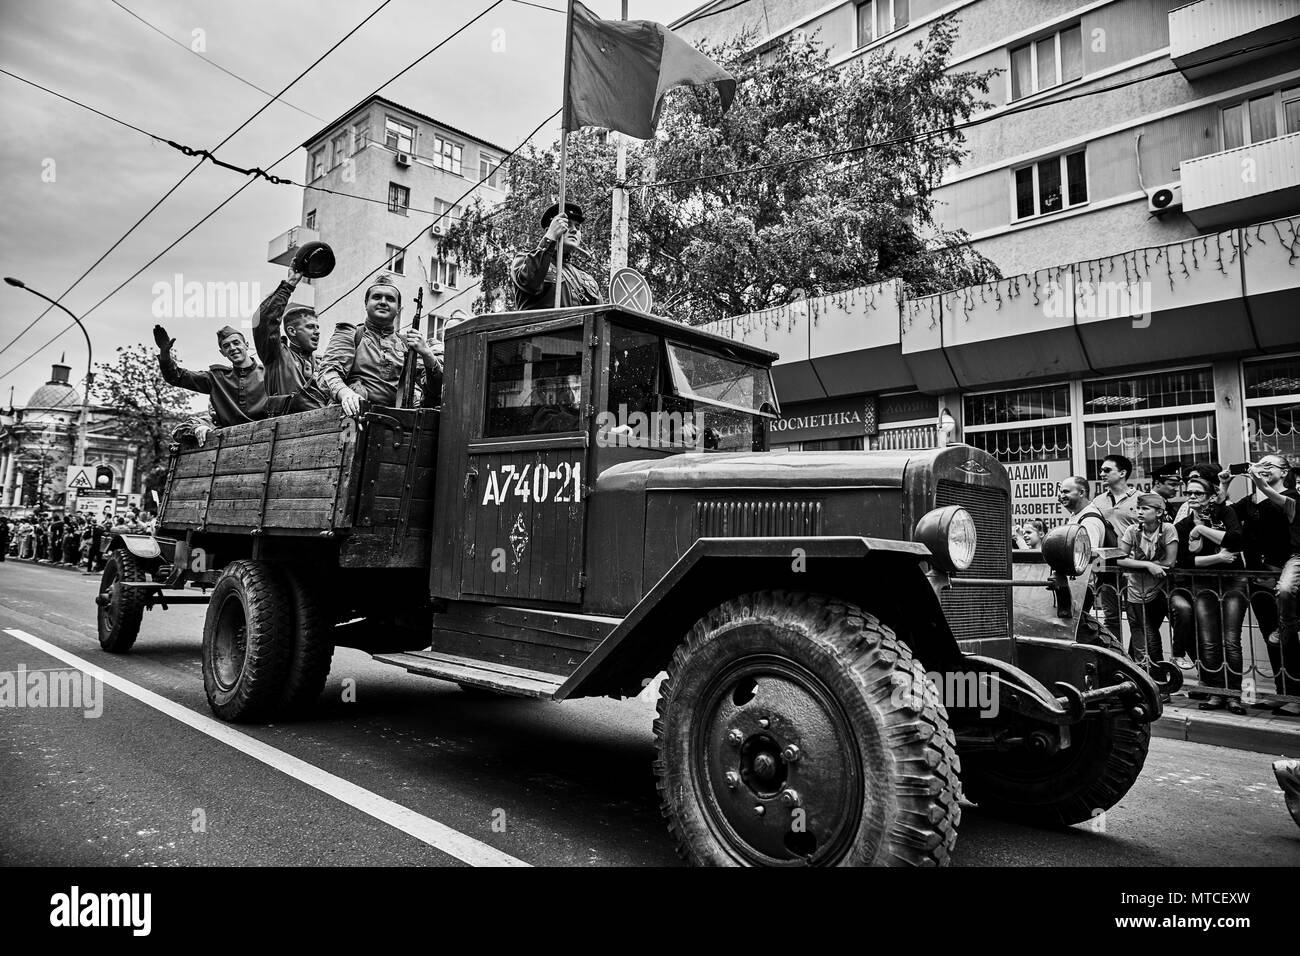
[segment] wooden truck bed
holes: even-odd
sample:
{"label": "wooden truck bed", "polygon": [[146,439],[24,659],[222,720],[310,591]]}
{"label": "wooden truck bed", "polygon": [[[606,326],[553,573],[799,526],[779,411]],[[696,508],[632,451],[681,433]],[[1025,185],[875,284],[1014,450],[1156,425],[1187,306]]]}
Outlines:
{"label": "wooden truck bed", "polygon": [[340,567],[428,567],[429,560],[434,474],[439,412],[431,409],[375,409],[355,423],[337,405],[213,431],[205,446],[178,448],[172,456],[159,516],[160,534],[183,539],[189,532],[321,537],[338,540]]}

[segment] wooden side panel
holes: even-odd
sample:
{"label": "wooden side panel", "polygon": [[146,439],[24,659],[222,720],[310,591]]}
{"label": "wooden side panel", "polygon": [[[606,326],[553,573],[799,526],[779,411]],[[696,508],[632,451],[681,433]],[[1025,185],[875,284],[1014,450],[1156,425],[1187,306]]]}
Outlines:
{"label": "wooden side panel", "polygon": [[473,545],[475,517],[472,505],[482,493],[477,476],[471,472],[468,451],[470,436],[479,434],[483,409],[484,377],[484,352],[482,336],[478,334],[450,335],[447,341],[443,404],[449,411],[442,422],[436,465],[436,483],[444,492],[436,497],[430,583],[433,597],[454,598],[459,597],[466,550]]}

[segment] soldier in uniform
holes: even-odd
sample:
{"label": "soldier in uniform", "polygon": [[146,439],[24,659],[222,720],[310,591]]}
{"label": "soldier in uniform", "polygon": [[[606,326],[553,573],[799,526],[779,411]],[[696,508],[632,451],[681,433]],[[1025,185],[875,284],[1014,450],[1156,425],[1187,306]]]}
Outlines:
{"label": "soldier in uniform", "polygon": [[[253,337],[257,354],[264,366],[265,389],[276,406],[268,414],[281,414],[315,409],[329,403],[328,397],[316,382],[319,371],[318,362],[315,354],[320,336],[318,320],[314,309],[304,305],[288,305],[289,299],[303,276],[292,266],[287,277],[262,303],[254,319]],[[282,317],[287,346],[281,339]]]}
{"label": "soldier in uniform", "polygon": [[361,325],[345,322],[337,323],[320,366],[320,385],[350,416],[358,415],[362,399],[383,406],[394,406],[407,348],[414,348],[421,358],[424,368],[421,405],[432,408],[440,403],[443,372],[443,356],[417,329],[408,328],[400,334],[395,331],[401,308],[401,293],[389,276],[381,275],[365,291],[366,319]]}
{"label": "soldier in uniform", "polygon": [[266,416],[267,396],[262,369],[249,353],[246,340],[241,332],[227,325],[217,332],[219,350],[231,363],[230,367],[215,364],[202,371],[192,371],[179,366],[171,352],[175,341],[160,324],[154,327],[155,341],[160,350],[159,361],[162,376],[168,384],[209,395],[212,420],[217,428],[258,420]]}
{"label": "soldier in uniform", "polygon": [[518,310],[549,309],[555,306],[556,250],[559,243],[564,242],[563,278],[560,307],[598,304],[601,300],[599,287],[594,277],[573,265],[573,254],[580,252],[581,228],[584,216],[580,205],[565,202],[565,215],[559,215],[558,203],[551,205],[543,214],[541,224],[545,232],[538,246],[531,252],[516,256],[511,265],[510,276],[515,289]]}

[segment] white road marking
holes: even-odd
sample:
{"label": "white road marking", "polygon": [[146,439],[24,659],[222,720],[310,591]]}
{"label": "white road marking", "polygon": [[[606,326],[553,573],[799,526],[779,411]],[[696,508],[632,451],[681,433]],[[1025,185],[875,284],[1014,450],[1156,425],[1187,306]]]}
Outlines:
{"label": "white road marking", "polygon": [[182,723],[423,842],[472,866],[502,866],[525,867],[530,865],[433,819],[424,816],[245,734],[213,718],[202,715],[93,664],[57,646],[21,630],[5,628],[5,633],[78,669],[146,705]]}

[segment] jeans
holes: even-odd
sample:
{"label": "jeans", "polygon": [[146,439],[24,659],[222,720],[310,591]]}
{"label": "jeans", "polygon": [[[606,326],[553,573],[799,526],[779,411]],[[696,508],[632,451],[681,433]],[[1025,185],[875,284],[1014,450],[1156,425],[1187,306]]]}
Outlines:
{"label": "jeans", "polygon": [[1093,579],[1093,591],[1095,602],[1101,608],[1104,626],[1114,637],[1119,646],[1123,646],[1123,634],[1120,595],[1123,589],[1122,576],[1117,569],[1108,567],[1096,573]]}
{"label": "jeans", "polygon": [[1241,637],[1247,603],[1245,578],[1224,577],[1217,580],[1201,578],[1199,586],[1190,581],[1180,582],[1170,596],[1175,655],[1179,646],[1199,648],[1199,666],[1201,682],[1204,686],[1240,690],[1243,671],[1243,653]]}
{"label": "jeans", "polygon": [[1125,601],[1131,631],[1130,646],[1130,657],[1139,662],[1149,657],[1153,661],[1163,661],[1163,651],[1160,631],[1160,627],[1167,614],[1167,600],[1163,591],[1158,591],[1145,603]]}

